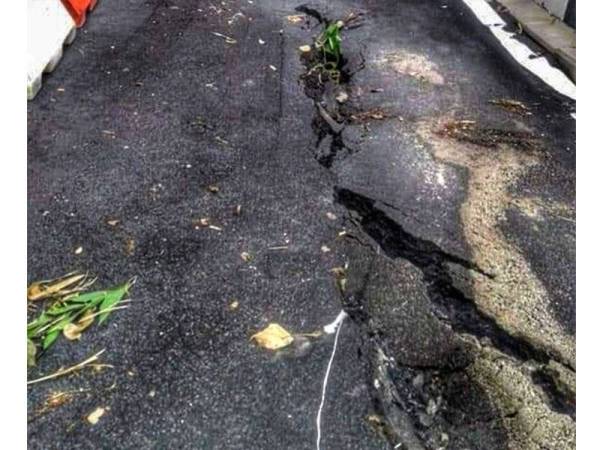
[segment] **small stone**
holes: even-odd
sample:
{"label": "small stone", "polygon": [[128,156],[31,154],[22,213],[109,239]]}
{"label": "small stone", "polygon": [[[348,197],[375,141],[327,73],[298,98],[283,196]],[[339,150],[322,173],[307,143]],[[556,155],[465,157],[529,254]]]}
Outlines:
{"label": "small stone", "polygon": [[235,300],[229,304],[229,308],[231,311],[235,311],[239,306],[239,301]]}
{"label": "small stone", "polygon": [[309,53],[311,50],[311,46],[309,45],[303,45],[299,47],[299,51],[303,53]]}
{"label": "small stone", "polygon": [[258,41],[260,45],[264,45],[265,43],[265,41],[259,38]]}
{"label": "small stone", "polygon": [[329,247],[325,245],[324,244],[321,248],[321,250],[323,253],[327,253],[331,251]]}
{"label": "small stone", "polygon": [[151,390],[148,395],[150,398],[154,398],[156,394],[156,391],[155,390]]}
{"label": "small stone", "polygon": [[83,251],[83,247],[80,246],[76,248],[74,252],[77,255],[81,254]]}
{"label": "small stone", "polygon": [[247,252],[242,252],[240,255],[241,258],[246,262],[248,262],[252,260],[252,256]]}
{"label": "small stone", "polygon": [[330,212],[328,212],[327,211],[326,216],[329,220],[336,220],[337,218],[338,217],[334,214]]}

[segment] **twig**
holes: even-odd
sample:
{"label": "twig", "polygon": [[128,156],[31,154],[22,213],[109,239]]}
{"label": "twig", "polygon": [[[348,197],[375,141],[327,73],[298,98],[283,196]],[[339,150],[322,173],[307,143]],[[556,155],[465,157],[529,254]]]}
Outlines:
{"label": "twig", "polygon": [[89,364],[97,361],[99,356],[107,350],[105,348],[94,355],[83,361],[75,365],[65,369],[60,369],[52,374],[33,380],[27,382],[27,385],[29,385],[40,382],[60,377],[73,372],[79,370]]}
{"label": "twig", "polygon": [[126,305],[124,306],[118,306],[104,309],[97,312],[89,316],[85,317],[85,320],[88,320],[102,314],[106,312],[110,312],[121,309],[125,309],[130,307],[130,305]]}

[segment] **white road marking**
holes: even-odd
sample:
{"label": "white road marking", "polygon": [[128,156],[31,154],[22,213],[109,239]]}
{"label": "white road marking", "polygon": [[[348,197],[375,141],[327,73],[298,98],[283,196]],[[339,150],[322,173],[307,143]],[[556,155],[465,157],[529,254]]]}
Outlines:
{"label": "white road marking", "polygon": [[542,57],[536,58],[530,58],[533,54],[531,50],[524,44],[515,39],[515,33],[508,32],[503,29],[506,23],[485,0],[462,0],[474,13],[483,25],[487,26],[500,42],[520,64],[560,93],[575,100],[576,98],[576,88],[574,83],[560,70],[551,66],[546,59]]}

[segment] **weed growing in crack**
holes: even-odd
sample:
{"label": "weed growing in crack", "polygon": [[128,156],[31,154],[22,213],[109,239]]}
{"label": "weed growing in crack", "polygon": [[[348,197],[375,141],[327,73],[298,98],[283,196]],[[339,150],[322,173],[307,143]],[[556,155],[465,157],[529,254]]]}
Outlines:
{"label": "weed growing in crack", "polygon": [[327,76],[325,81],[330,80],[338,84],[341,78],[341,70],[342,60],[341,43],[342,41],[341,32],[344,26],[344,21],[336,21],[338,22],[328,24],[325,29],[315,41],[314,48],[319,51],[318,62],[310,70],[307,76],[314,73],[318,74],[319,82],[323,83],[323,75]]}

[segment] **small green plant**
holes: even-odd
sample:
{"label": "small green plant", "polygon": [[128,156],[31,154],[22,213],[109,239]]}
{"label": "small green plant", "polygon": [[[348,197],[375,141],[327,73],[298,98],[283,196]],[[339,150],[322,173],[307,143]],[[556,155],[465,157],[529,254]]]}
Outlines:
{"label": "small green plant", "polygon": [[342,60],[341,45],[341,31],[344,25],[343,21],[338,21],[328,25],[315,41],[315,48],[322,53],[320,58],[321,62],[312,67],[311,72],[317,72],[319,75],[319,81],[322,82],[321,75],[325,74],[330,79],[339,84],[341,74],[340,69],[340,64]]}
{"label": "small green plant", "polygon": [[343,21],[337,21],[337,22],[329,24],[316,41],[316,47],[322,49],[323,53],[323,58],[325,62],[335,62],[336,69],[341,60],[341,31],[343,27]]}

